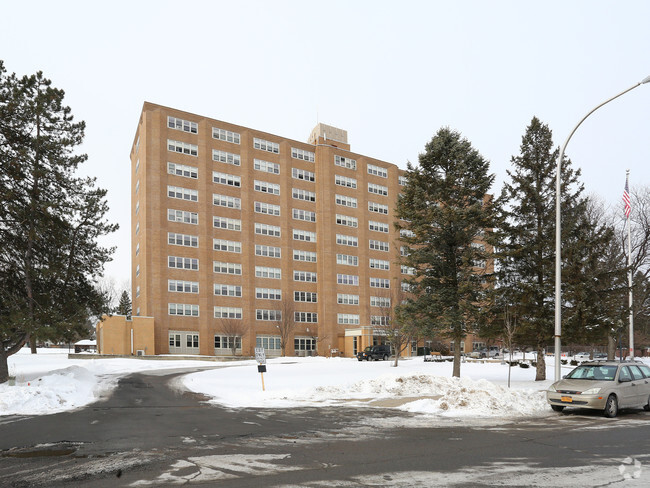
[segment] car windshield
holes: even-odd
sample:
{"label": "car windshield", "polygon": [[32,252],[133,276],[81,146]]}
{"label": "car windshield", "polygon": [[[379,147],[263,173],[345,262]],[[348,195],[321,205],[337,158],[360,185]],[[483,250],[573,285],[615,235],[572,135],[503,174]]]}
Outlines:
{"label": "car windshield", "polygon": [[616,374],[617,366],[605,365],[581,365],[576,368],[565,377],[568,379],[578,379],[602,381],[613,381]]}

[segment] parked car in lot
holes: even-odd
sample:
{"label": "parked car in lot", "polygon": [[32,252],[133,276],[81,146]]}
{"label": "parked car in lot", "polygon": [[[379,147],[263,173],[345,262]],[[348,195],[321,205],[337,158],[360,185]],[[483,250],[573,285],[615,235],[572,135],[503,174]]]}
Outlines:
{"label": "parked car in lot", "polygon": [[566,406],[602,410],[606,417],[615,417],[620,409],[627,408],[642,408],[650,411],[650,367],[642,362],[626,362],[600,361],[598,362],[586,362],[577,367],[561,380],[552,384],[547,391],[547,401],[553,410],[561,412]]}
{"label": "parked car in lot", "polygon": [[371,359],[370,358],[370,352],[373,346],[369,346],[364,349],[365,350],[357,352],[357,357],[358,361],[367,360]]}
{"label": "parked car in lot", "polygon": [[357,358],[359,361],[366,360],[380,360],[378,359],[387,360],[391,356],[391,352],[390,345],[377,345],[371,346],[365,348],[363,352],[357,354]]}

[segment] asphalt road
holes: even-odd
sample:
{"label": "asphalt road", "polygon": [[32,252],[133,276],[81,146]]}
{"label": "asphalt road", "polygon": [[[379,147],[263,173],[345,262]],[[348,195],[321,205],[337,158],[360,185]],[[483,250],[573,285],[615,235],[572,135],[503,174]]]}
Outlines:
{"label": "asphalt road", "polygon": [[135,374],[121,380],[112,397],[78,411],[45,416],[25,417],[0,417],[0,487],[95,487],[144,486],[296,487],[475,486],[648,486],[650,482],[650,414],[643,411],[626,411],[614,420],[589,411],[560,414],[551,413],[546,417],[515,422],[438,421],[388,409],[316,408],[274,410],[252,409],[231,410],[208,405],[202,397],[176,389],[173,382],[180,372]]}

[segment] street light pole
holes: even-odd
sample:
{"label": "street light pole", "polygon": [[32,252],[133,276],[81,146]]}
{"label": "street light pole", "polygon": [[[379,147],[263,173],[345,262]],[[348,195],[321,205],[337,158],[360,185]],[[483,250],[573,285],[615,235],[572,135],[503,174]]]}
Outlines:
{"label": "street light pole", "polygon": [[554,343],[555,361],[555,381],[561,380],[561,204],[561,167],[565,149],[574,133],[583,122],[594,112],[606,104],[634,89],[643,84],[650,82],[650,76],[649,76],[627,89],[603,102],[598,105],[586,114],[573,129],[562,146],[560,152],[557,165],[556,184],[556,212],[555,269],[555,339]]}

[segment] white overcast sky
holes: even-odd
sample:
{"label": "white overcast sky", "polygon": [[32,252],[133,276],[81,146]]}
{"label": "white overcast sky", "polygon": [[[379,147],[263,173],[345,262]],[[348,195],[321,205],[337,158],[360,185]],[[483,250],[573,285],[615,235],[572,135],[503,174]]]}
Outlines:
{"label": "white overcast sky", "polygon": [[[0,2],[0,56],[9,72],[32,74],[41,69],[64,92],[75,117],[88,123],[83,151],[90,156],[83,172],[97,176],[100,186],[109,189],[110,220],[119,222],[122,228],[106,242],[118,246],[114,261],[106,266],[106,275],[121,283],[130,279],[130,150],[143,101],[148,101],[303,141],[318,121],[346,129],[353,151],[406,167],[406,161],[416,162],[420,151],[442,125],[460,131],[489,162],[498,179],[492,193],[499,193],[512,156],[518,154],[522,135],[534,115],[550,126],[558,147],[580,119],[593,107],[650,75],[650,1],[406,1],[239,1],[7,1]],[[631,169],[631,187],[650,184],[650,86],[643,85],[597,111],[578,130],[567,147],[567,154],[582,171],[587,193],[600,195],[608,205],[619,206],[627,168]]]}

